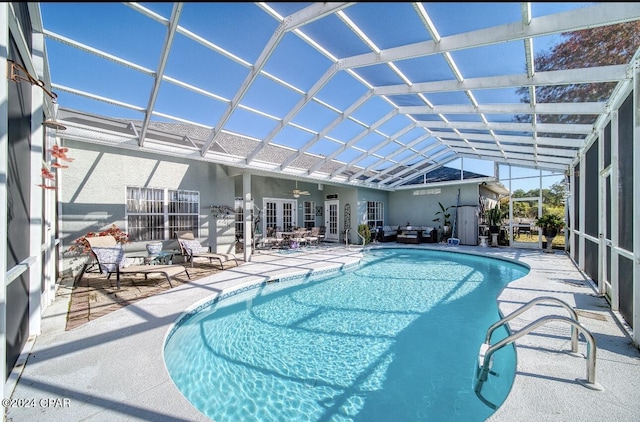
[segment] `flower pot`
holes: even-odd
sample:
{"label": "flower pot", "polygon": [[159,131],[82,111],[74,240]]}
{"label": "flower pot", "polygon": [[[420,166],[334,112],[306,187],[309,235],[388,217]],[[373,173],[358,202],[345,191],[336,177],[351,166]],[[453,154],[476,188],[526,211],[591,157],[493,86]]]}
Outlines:
{"label": "flower pot", "polygon": [[147,253],[151,256],[159,254],[162,250],[163,245],[162,242],[154,242],[152,243],[147,243],[146,246]]}
{"label": "flower pot", "polygon": [[[543,247],[545,248],[544,251],[548,253],[552,253],[553,252],[552,247],[552,243],[555,236],[551,236],[545,235],[546,241],[546,242],[543,242]],[[544,243],[546,243],[546,245],[544,245]]]}

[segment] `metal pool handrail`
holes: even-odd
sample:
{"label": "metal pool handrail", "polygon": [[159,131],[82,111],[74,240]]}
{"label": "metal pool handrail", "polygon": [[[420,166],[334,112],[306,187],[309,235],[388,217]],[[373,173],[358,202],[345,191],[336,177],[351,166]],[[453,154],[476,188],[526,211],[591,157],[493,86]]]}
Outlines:
{"label": "metal pool handrail", "polygon": [[365,238],[357,231],[353,228],[349,228],[345,230],[345,247],[349,248],[349,243],[348,239],[349,239],[348,235],[349,231],[354,230],[357,235],[362,239],[362,246],[364,246],[366,241],[365,242]]}
{"label": "metal pool handrail", "polygon": [[[485,341],[486,345],[491,343],[491,336],[495,330],[506,323],[534,306],[542,302],[556,302],[568,310],[573,320],[578,321],[578,316],[576,311],[567,303],[555,297],[544,296],[542,297],[535,298],[512,313],[493,324],[487,331]],[[571,346],[573,354],[578,352],[578,334],[576,329],[572,325],[571,330]]]}
{"label": "metal pool handrail", "polygon": [[[502,348],[550,321],[561,321],[566,322],[572,326],[572,352],[577,355],[577,343],[578,331],[582,332],[587,341],[587,354],[586,381],[579,380],[585,387],[600,391],[604,390],[603,386],[596,382],[596,360],[597,348],[595,339],[592,333],[577,320],[577,314],[574,309],[564,302],[556,298],[542,297],[533,300],[513,313],[494,324],[489,328],[485,342],[481,345],[478,357],[478,365],[476,369],[476,381],[474,390],[477,396],[489,407],[495,409],[498,407],[484,398],[481,393],[483,384],[488,378],[488,373],[496,374],[491,371],[491,366],[493,354]],[[574,318],[569,318],[565,316],[555,315],[550,315],[542,317],[503,339],[493,345],[490,344],[491,333],[497,328],[532,306],[542,301],[550,299],[560,303],[568,309]]]}

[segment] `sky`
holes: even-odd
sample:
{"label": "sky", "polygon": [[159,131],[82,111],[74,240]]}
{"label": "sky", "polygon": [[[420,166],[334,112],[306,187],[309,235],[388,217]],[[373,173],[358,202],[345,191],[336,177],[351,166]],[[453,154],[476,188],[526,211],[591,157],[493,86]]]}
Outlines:
{"label": "sky", "polygon": [[[58,103],[63,107],[122,118],[142,119],[154,81],[148,73],[157,71],[167,30],[158,22],[122,3],[40,3],[44,29],[130,62],[125,66],[71,47],[64,42],[47,37],[46,44],[52,82],[57,85]],[[179,25],[214,44],[217,54],[181,33],[176,34],[166,64],[165,75],[195,88],[198,92],[175,83],[162,82],[155,104],[156,119],[170,121],[181,120],[212,127],[216,125],[277,27],[278,21],[254,3],[184,3]],[[286,34],[263,68],[268,74],[287,83],[283,85],[264,75],[259,75],[225,125],[226,130],[261,139],[269,135],[277,124],[322,77],[332,64],[331,58],[309,46],[298,35]],[[272,142],[294,149],[304,147],[313,132],[319,132],[336,117],[336,110],[343,111],[364,95],[368,89],[362,84],[354,83],[354,77],[346,72],[340,72],[318,91],[317,97],[331,107],[311,102],[294,117],[293,123],[276,134]],[[381,50],[431,38],[410,3],[360,3],[344,10]],[[423,3],[442,37],[520,20],[520,3]],[[465,78],[522,73],[525,65],[521,41],[456,52],[451,55]],[[305,34],[322,44],[334,58],[344,58],[372,52],[338,17],[332,16],[303,26]],[[403,61],[397,65],[414,82],[426,82],[451,79],[451,70],[440,54]],[[332,130],[326,138],[309,148],[310,153],[328,155],[339,147],[332,139],[347,141],[362,132],[362,126],[352,121],[345,121]],[[358,75],[376,86],[404,83],[387,65],[357,69]],[[389,104],[376,96],[353,113],[354,119],[371,124],[389,112]],[[481,104],[518,101],[514,90],[478,90],[473,93]],[[335,158],[348,162],[385,139],[378,133],[370,133],[356,145],[361,149],[347,149]],[[589,3],[532,3],[532,17],[579,7]],[[428,99],[435,105],[459,104],[467,102],[463,93],[433,94]],[[406,116],[396,116],[379,127],[379,131],[387,135],[395,133],[407,125]],[[173,3],[140,3],[145,7],[165,18],[170,18]],[[268,3],[285,17],[308,3]],[[465,169],[493,175],[493,164],[465,160]],[[548,51],[560,37],[537,38],[534,43],[535,53]],[[398,139],[405,144],[425,132],[417,127]],[[411,105],[412,98],[394,97],[396,104]],[[376,157],[368,157],[358,164],[365,166],[375,161]],[[94,97],[89,99],[75,94],[73,90],[85,92]],[[426,140],[415,147],[420,149],[434,140]],[[452,115],[450,119],[470,117]],[[538,187],[538,180],[533,180],[533,188]]]}

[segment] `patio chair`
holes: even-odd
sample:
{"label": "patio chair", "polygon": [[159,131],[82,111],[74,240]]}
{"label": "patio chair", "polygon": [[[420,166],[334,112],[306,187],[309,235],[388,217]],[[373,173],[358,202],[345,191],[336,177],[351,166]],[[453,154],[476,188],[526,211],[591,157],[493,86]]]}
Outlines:
{"label": "patio chair", "polygon": [[307,242],[311,245],[319,245],[320,233],[320,228],[318,227],[312,227],[310,231],[306,234]]}
{"label": "patio chair", "polygon": [[297,247],[295,246],[300,247],[307,243],[308,243],[307,234],[308,236],[308,231],[303,229],[297,229],[292,232],[293,233],[289,239],[290,246]]}
{"label": "patio chair", "polygon": [[276,228],[274,227],[267,227],[265,236],[260,239],[259,245],[264,248],[272,248],[276,246],[279,242],[279,241],[276,237]]}
{"label": "patio chair", "polygon": [[95,237],[86,239],[90,246],[91,250],[90,252],[95,262],[86,263],[83,267],[77,279],[78,283],[81,280],[84,274],[90,266],[97,265],[99,271],[107,276],[108,280],[114,272],[116,275],[116,286],[120,290],[120,274],[144,274],[146,280],[149,274],[163,274],[172,288],[171,278],[183,273],[190,279],[190,275],[185,267],[181,265],[127,265],[122,245],[117,243],[116,239],[111,235]]}
{"label": "patio chair", "polygon": [[223,271],[225,262],[235,261],[237,267],[238,263],[236,256],[233,254],[212,252],[210,246],[204,246],[196,239],[191,231],[177,231],[176,236],[182,255],[186,261],[191,263],[191,267],[193,268],[194,258],[207,258],[212,265],[214,260],[218,260],[220,267]]}

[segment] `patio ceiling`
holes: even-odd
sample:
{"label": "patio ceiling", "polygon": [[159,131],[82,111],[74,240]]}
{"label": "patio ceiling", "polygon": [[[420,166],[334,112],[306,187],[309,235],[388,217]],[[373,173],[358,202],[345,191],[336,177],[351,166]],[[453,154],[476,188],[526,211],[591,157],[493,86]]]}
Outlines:
{"label": "patio ceiling", "polygon": [[[558,172],[565,171],[607,115],[609,102],[537,103],[536,86],[618,83],[612,97],[630,82],[629,64],[537,72],[534,57],[557,42],[561,33],[640,19],[640,3],[399,3],[40,3],[42,25],[49,68],[44,71],[58,97],[59,117],[67,127],[63,137],[192,157],[243,168],[343,184],[361,185],[392,189],[462,157]],[[540,115],[589,116],[590,123],[539,123]],[[516,89],[526,87],[532,102],[524,104]]]}

